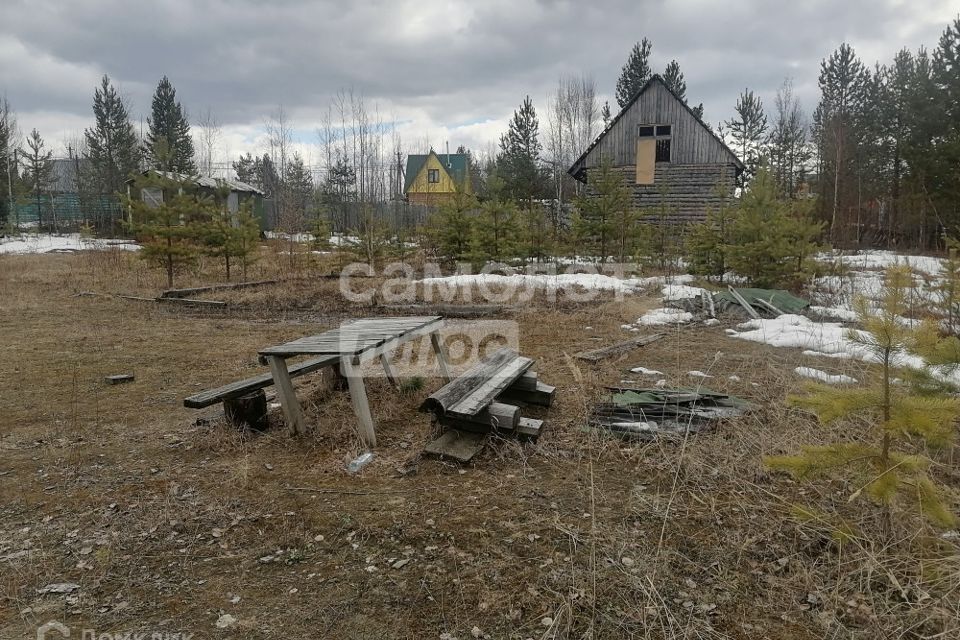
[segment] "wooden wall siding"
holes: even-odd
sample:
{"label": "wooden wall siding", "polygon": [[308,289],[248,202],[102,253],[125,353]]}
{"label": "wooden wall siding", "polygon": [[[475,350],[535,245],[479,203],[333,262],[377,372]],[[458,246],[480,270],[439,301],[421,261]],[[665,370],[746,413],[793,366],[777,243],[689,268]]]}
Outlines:
{"label": "wooden wall siding", "polygon": [[600,166],[601,157],[611,157],[614,166],[635,165],[637,130],[638,124],[668,124],[672,126],[672,162],[679,165],[698,164],[733,163],[736,158],[660,82],[653,82],[639,97],[629,110],[616,122],[584,159],[584,168]]}
{"label": "wooden wall siding", "polygon": [[731,197],[735,178],[735,167],[731,164],[688,164],[658,163],[655,168],[654,185],[636,185],[634,167],[628,166],[615,168],[631,192],[634,206],[644,213],[654,215],[662,204],[667,207],[667,221],[677,224],[686,224],[703,222],[709,210],[719,208],[723,201],[723,189]]}

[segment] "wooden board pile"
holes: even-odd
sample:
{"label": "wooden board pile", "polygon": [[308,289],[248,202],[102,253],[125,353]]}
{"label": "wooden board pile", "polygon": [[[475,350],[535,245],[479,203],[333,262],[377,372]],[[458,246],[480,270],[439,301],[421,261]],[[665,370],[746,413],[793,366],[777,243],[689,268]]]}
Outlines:
{"label": "wooden board pile", "polygon": [[444,386],[425,400],[420,409],[433,415],[444,431],[438,438],[427,445],[425,452],[466,462],[482,449],[488,437],[493,434],[536,440],[543,429],[543,420],[521,417],[521,407],[530,405],[550,407],[556,388],[542,382],[532,368],[535,361],[506,348],[496,352]]}

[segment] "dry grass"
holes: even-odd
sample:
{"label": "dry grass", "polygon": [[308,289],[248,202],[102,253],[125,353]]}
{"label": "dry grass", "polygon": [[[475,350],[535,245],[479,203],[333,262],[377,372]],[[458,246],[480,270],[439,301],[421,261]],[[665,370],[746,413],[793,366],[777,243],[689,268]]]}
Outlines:
{"label": "dry grass", "polygon": [[[329,327],[342,317],[372,312],[339,297],[336,282],[311,277],[322,265],[278,286],[223,294],[235,307],[224,314],[183,310],[77,292],[155,294],[164,285],[159,275],[128,254],[86,253],[73,255],[0,257],[0,405],[4,409],[0,437],[0,557],[27,550],[27,554],[0,560],[0,637],[32,637],[36,626],[52,618],[102,632],[185,631],[200,637],[471,637],[473,627],[492,638],[885,638],[958,637],[958,546],[904,516],[895,546],[882,550],[870,536],[875,511],[861,502],[848,503],[850,488],[838,483],[801,486],[763,468],[763,455],[795,450],[800,444],[859,437],[864,425],[849,423],[826,428],[784,405],[784,397],[800,387],[791,369],[801,363],[863,378],[861,365],[812,361],[796,352],[729,339],[721,326],[671,329],[667,338],[620,358],[593,365],[573,360],[573,353],[625,337],[620,325],[659,303],[641,296],[586,305],[538,297],[517,313],[524,353],[536,357],[542,378],[558,387],[558,403],[544,413],[549,428],[537,445],[497,441],[470,467],[419,459],[432,427],[416,407],[438,382],[404,395],[375,380],[368,390],[378,426],[378,457],[359,477],[348,477],[342,467],[359,451],[349,399],[313,378],[301,390],[314,431],[297,440],[278,428],[258,437],[237,433],[222,424],[215,413],[183,410],[180,400],[191,392],[254,372],[257,348]],[[645,380],[624,372],[633,364],[663,370],[671,384],[697,385],[685,372],[696,368],[715,376],[704,384],[752,399],[758,411],[682,442],[627,443],[580,432],[582,418],[605,384]],[[839,547],[831,538],[833,524],[840,518],[859,525],[865,534]],[[35,590],[54,581],[79,583],[77,597],[39,596]],[[273,277],[284,258],[268,252],[249,277]],[[813,505],[824,515],[803,524],[794,518],[794,504]],[[136,383],[112,387],[102,384],[103,375],[134,371]],[[238,627],[223,632],[213,626],[221,612],[238,617]],[[214,278],[209,263],[201,273],[184,275],[183,286]],[[945,460],[939,475],[958,487],[957,470]]]}

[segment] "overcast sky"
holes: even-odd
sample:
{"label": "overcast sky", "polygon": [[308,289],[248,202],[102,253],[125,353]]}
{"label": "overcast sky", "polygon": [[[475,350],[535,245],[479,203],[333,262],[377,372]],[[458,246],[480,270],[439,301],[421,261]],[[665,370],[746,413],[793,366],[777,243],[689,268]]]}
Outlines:
{"label": "overcast sky", "polygon": [[870,0],[773,2],[756,0],[722,3],[697,0],[595,0],[591,2],[500,0],[385,2],[291,0],[0,0],[0,90],[12,103],[24,132],[35,127],[60,153],[66,140],[90,125],[92,92],[105,72],[129,99],[135,120],[148,116],[150,97],[161,75],[168,75],[192,118],[209,108],[225,127],[221,151],[224,161],[244,151],[263,151],[263,121],[282,104],[294,122],[297,139],[308,161],[315,159],[316,127],[334,92],[352,88],[388,118],[396,119],[407,147],[428,141],[440,149],[445,141],[484,150],[497,140],[513,110],[529,92],[541,112],[561,73],[592,74],[602,99],[612,99],[615,80],[633,43],[645,36],[652,40],[655,70],[676,57],[686,77],[690,102],[704,102],[706,119],[712,124],[729,117],[738,93],[746,86],[758,92],[768,106],[784,77],[791,76],[808,114],[815,105],[819,61],[846,40],[867,63],[887,62],[901,46],[934,48],[941,32],[958,11],[956,0]]}

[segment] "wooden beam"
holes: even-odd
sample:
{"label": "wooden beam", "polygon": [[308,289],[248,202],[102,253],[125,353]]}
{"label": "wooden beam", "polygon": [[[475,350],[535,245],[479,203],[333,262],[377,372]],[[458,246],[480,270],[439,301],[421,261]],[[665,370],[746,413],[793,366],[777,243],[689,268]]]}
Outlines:
{"label": "wooden beam", "polygon": [[161,293],[159,297],[164,299],[173,298],[184,298],[201,293],[214,291],[239,289],[257,287],[272,284],[276,284],[279,280],[263,280],[257,281],[218,284],[198,287],[166,290]]}
{"label": "wooden beam", "polygon": [[575,357],[579,359],[592,362],[596,362],[609,357],[622,354],[637,348],[651,343],[662,338],[665,334],[653,334],[642,336],[602,348],[578,353]]}
{"label": "wooden beam", "polygon": [[429,334],[432,346],[438,362],[438,366],[441,376],[446,383],[451,382],[451,376],[449,370],[445,351],[443,347],[441,337],[438,331],[435,331]]}

